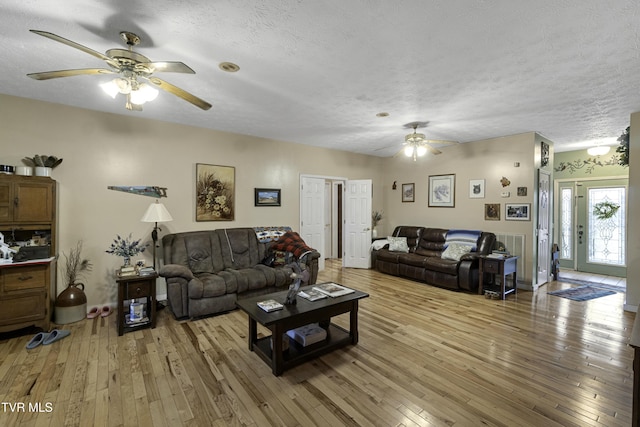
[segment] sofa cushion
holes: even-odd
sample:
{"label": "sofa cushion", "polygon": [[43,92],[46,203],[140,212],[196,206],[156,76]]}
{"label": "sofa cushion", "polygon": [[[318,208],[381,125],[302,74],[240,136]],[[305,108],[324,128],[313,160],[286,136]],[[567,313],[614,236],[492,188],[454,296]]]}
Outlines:
{"label": "sofa cushion", "polygon": [[445,248],[449,246],[450,244],[457,243],[471,246],[471,251],[475,251],[477,247],[477,242],[480,237],[482,232],[478,230],[462,230],[452,229],[447,232],[446,237],[445,244]]}
{"label": "sofa cushion", "polygon": [[429,270],[452,275],[458,275],[458,266],[459,262],[454,260],[439,258],[441,257],[427,257],[424,259],[425,269]]}
{"label": "sofa cushion", "polygon": [[395,252],[399,252],[408,253],[409,249],[406,237],[399,237],[387,236],[387,240],[389,244],[389,251]]}
{"label": "sofa cushion", "polygon": [[472,251],[472,246],[467,244],[455,243],[450,243],[447,247],[442,254],[441,258],[459,261],[463,255],[467,254]]}
{"label": "sofa cushion", "polygon": [[208,273],[205,273],[198,275],[196,279],[190,281],[188,285],[189,287],[189,297],[193,299],[216,297],[227,293],[227,287],[224,279],[216,274]]}
{"label": "sofa cushion", "polygon": [[215,230],[215,234],[218,236],[222,250],[222,257],[224,260],[225,269],[238,269],[249,268],[260,263],[263,257],[260,256],[257,237],[253,228],[232,228],[228,229],[221,229]]}

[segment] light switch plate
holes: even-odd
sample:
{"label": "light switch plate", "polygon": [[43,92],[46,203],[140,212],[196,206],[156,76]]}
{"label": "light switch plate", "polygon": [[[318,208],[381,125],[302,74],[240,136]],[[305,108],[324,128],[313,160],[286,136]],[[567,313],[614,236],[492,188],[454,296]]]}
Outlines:
{"label": "light switch plate", "polygon": [[510,192],[502,192],[501,195],[503,198],[510,197]]}

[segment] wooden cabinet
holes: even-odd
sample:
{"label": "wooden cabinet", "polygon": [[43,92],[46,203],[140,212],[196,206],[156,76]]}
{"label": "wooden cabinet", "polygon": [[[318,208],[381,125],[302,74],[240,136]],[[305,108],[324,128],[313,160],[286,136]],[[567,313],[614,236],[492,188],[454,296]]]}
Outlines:
{"label": "wooden cabinet", "polygon": [[56,264],[54,260],[38,262],[13,264],[0,264],[0,332],[5,332],[31,326],[39,327],[47,331],[49,330],[52,311],[51,295],[54,291]]}
{"label": "wooden cabinet", "polygon": [[30,177],[7,175],[2,175],[0,178],[0,222],[50,222],[54,220],[55,200],[55,182],[49,178],[45,177]]}
{"label": "wooden cabinet", "polygon": [[[56,257],[56,182],[48,177],[39,177],[19,176],[0,174],[0,229],[7,243],[11,241],[29,241],[33,235],[46,237],[49,242],[49,257]],[[0,333],[30,326],[36,326],[48,331],[53,306],[52,302],[55,296],[56,262],[49,260],[39,260],[20,263],[0,263]]]}

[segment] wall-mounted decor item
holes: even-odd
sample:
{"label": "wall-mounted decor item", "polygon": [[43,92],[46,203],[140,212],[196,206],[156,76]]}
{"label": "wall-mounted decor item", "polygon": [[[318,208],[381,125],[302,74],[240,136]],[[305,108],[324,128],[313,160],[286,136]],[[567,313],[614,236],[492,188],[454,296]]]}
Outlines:
{"label": "wall-mounted decor item", "polygon": [[230,221],[234,220],[235,210],[235,168],[230,166],[223,166],[204,164],[196,164],[196,221]]}
{"label": "wall-mounted decor item", "polygon": [[500,206],[499,202],[494,204],[485,204],[485,220],[500,220]]}
{"label": "wall-mounted decor item", "polygon": [[503,176],[500,181],[501,185],[504,187],[506,187],[510,185],[511,183],[509,179]]}
{"label": "wall-mounted decor item", "polygon": [[517,187],[517,195],[520,196],[527,196],[527,187]]}
{"label": "wall-mounted decor item", "polygon": [[483,179],[477,179],[473,180],[470,180],[469,194],[469,198],[484,198],[485,196],[485,180]]}
{"label": "wall-mounted decor item", "polygon": [[548,165],[549,161],[549,145],[543,141],[541,143],[541,166],[544,167]]}
{"label": "wall-mounted decor item", "polygon": [[433,175],[429,176],[429,190],[428,207],[455,207],[455,174],[450,174],[448,175]]}
{"label": "wall-mounted decor item", "polygon": [[530,204],[505,204],[505,220],[511,220],[530,221]]}
{"label": "wall-mounted decor item", "polygon": [[274,189],[258,188],[254,188],[254,200],[255,206],[281,206],[281,189]]}
{"label": "wall-mounted decor item", "polygon": [[156,198],[167,197],[166,193],[167,189],[166,187],[148,186],[108,186],[107,188],[111,190],[120,191],[140,195],[152,197]]}
{"label": "wall-mounted decor item", "polygon": [[406,184],[402,184],[402,202],[414,202],[415,200],[415,184],[413,183],[404,183]]}

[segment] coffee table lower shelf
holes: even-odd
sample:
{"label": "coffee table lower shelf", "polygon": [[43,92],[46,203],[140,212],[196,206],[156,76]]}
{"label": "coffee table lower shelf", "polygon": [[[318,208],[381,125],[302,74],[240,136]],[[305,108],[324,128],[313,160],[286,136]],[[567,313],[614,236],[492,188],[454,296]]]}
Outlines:
{"label": "coffee table lower shelf", "polygon": [[[304,347],[290,338],[289,349],[282,352],[282,371],[328,353],[338,348],[351,344],[353,341],[348,331],[334,324],[330,324],[327,333],[327,338],[320,342],[313,344]],[[271,347],[272,336],[267,336],[256,340],[253,344],[253,351],[264,361],[271,366],[273,361],[273,353]]]}

